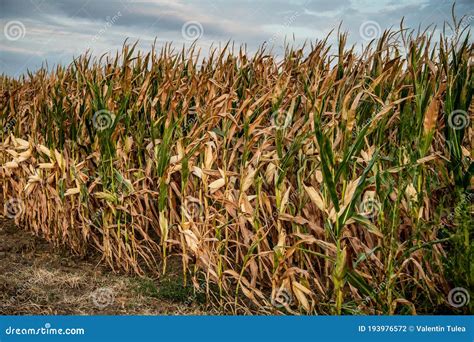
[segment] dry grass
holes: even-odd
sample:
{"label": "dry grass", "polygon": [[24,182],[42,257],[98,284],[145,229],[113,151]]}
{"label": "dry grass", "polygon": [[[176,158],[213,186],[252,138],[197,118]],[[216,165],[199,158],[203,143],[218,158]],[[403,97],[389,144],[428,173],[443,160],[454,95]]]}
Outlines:
{"label": "dry grass", "polygon": [[302,49],[288,49],[281,62],[263,49],[253,56],[229,46],[213,53],[201,63],[195,48],[176,52],[168,46],[144,55],[125,44],[120,55],[94,60],[84,55],[68,66],[49,72],[43,69],[16,80],[3,76],[0,121],[6,126],[15,119],[11,132],[3,134],[0,150],[2,201],[18,223],[58,244],[65,244],[80,255],[95,247],[112,269],[143,274],[143,270],[164,273],[169,254],[180,254],[184,273],[191,272],[194,285],[204,276],[208,295],[233,312],[289,313],[432,313],[456,310],[447,304],[446,295],[453,286],[472,288],[472,218],[469,198],[472,187],[472,128],[469,121],[473,114],[473,47],[465,32],[435,44],[431,33],[386,32],[359,55],[346,45],[346,35],[339,35],[338,55],[330,55],[326,40]]}
{"label": "dry grass", "polygon": [[[85,259],[76,258],[64,249],[53,249],[51,245],[27,231],[15,228],[9,221],[5,222],[0,221],[0,315],[38,315],[53,314],[60,315],[71,314],[82,315],[86,314],[147,315],[220,314],[204,305],[204,295],[194,291],[192,287],[183,288],[179,281],[179,272],[156,278],[140,278],[133,275],[111,274],[106,268],[99,265],[95,257],[90,256]],[[173,259],[174,264],[180,260]]]}

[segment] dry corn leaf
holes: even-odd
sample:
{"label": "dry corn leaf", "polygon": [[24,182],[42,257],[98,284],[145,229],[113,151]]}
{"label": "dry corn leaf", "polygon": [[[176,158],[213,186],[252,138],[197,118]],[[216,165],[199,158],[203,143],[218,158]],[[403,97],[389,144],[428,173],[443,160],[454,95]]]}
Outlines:
{"label": "dry corn leaf", "polygon": [[304,188],[311,200],[320,210],[325,211],[326,209],[325,204],[322,198],[322,197],[314,187],[310,186],[304,186]]}
{"label": "dry corn leaf", "polygon": [[216,191],[225,185],[225,180],[224,178],[220,178],[220,179],[213,181],[210,185],[209,183],[209,187],[212,193]]}

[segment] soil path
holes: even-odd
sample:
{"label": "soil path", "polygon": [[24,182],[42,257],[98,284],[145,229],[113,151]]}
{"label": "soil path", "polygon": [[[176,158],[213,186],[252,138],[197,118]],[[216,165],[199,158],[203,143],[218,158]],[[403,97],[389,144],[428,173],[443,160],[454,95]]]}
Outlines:
{"label": "soil path", "polygon": [[201,297],[188,287],[183,287],[178,279],[146,279],[130,276],[113,274],[94,258],[82,259],[70,255],[67,251],[55,249],[44,240],[16,227],[11,221],[5,221],[0,218],[0,315],[29,315],[58,314],[67,315],[72,314],[81,315],[85,314],[114,315],[160,315],[206,314]]}

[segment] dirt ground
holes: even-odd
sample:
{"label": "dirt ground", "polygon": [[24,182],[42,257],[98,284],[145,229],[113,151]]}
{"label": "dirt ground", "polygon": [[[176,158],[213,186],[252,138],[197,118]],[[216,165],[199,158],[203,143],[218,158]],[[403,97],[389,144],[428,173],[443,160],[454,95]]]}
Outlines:
{"label": "dirt ground", "polygon": [[160,279],[142,278],[111,273],[106,267],[101,266],[97,258],[80,259],[63,250],[57,250],[45,241],[24,230],[18,228],[10,221],[0,219],[0,315],[41,315],[45,314],[80,315],[96,314],[101,315],[190,315],[208,314],[212,312],[205,307],[205,298],[190,287],[184,287],[179,280],[171,277]]}

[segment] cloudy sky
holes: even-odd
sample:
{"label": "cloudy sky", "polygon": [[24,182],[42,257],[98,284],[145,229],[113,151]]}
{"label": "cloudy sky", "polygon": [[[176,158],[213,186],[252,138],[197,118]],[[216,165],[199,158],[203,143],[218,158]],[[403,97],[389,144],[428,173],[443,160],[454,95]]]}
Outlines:
{"label": "cloudy sky", "polygon": [[[28,69],[34,70],[47,60],[50,67],[58,63],[69,63],[73,57],[81,54],[88,49],[95,55],[112,52],[121,46],[127,37],[132,42],[139,40],[139,47],[144,50],[149,49],[155,37],[159,46],[166,42],[173,42],[176,47],[192,43],[195,38],[205,54],[211,45],[218,46],[230,39],[239,44],[246,43],[250,53],[263,43],[274,46],[276,50],[284,44],[285,39],[297,45],[307,40],[312,41],[323,38],[342,22],[342,28],[350,34],[350,43],[359,45],[366,44],[370,38],[379,34],[385,28],[398,26],[401,18],[405,17],[406,26],[413,28],[424,27],[434,24],[441,28],[444,21],[450,21],[452,0],[253,0],[92,0],[0,0],[0,25],[2,29],[0,36],[0,73],[18,77]],[[465,25],[474,25],[474,0],[456,0],[456,12],[458,16],[466,15]]]}

